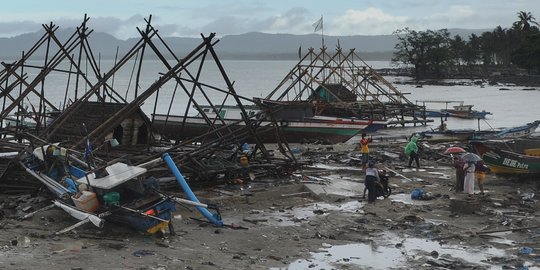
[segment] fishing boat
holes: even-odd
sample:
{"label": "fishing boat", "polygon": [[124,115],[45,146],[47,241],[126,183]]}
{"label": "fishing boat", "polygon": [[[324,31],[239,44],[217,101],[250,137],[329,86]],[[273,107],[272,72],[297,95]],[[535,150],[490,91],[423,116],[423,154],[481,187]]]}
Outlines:
{"label": "fishing boat", "polygon": [[521,126],[509,128],[502,129],[502,130],[494,135],[495,138],[518,138],[527,137],[534,133],[537,128],[538,128],[540,124],[540,120],[536,120],[536,121],[531,122]]}
{"label": "fishing boat", "polygon": [[[301,121],[295,120],[282,120],[277,123],[280,127],[286,140],[290,143],[312,141],[322,141],[330,143],[340,143],[348,140],[364,129],[369,125],[369,121],[363,121],[351,119],[347,119],[320,117],[313,117],[311,118],[305,118]],[[210,131],[209,125],[203,117],[195,116],[191,117],[157,114],[153,114],[153,126],[162,134],[169,138],[180,139],[188,139],[202,135]],[[217,129],[228,125],[233,132],[245,127],[245,122],[238,119],[222,119],[224,120],[214,123]],[[276,142],[276,136],[272,129],[264,128],[265,132],[258,133],[263,143],[272,143]],[[269,121],[262,121],[261,127],[272,127],[273,123]]]}
{"label": "fishing boat", "polygon": [[[362,131],[373,132],[385,126],[389,122],[385,121],[367,120],[351,118],[313,115],[312,105],[307,102],[291,104],[280,103],[283,107],[272,112],[271,118],[260,106],[245,106],[246,114],[253,120],[261,120],[260,127],[272,127],[278,125],[287,141],[293,143],[316,141],[331,143],[343,143]],[[205,134],[210,131],[210,125],[203,115],[200,113],[194,116],[187,116],[156,114],[152,114],[152,122],[157,131],[169,138],[180,139],[187,139]],[[242,118],[241,111],[238,106],[223,105],[215,110],[210,106],[201,106],[206,117],[218,128],[226,126],[234,131],[245,127],[246,123]],[[276,136],[272,128],[262,128],[258,134],[263,143],[271,143],[276,142]]]}
{"label": "fishing boat", "polygon": [[508,138],[514,139],[527,137],[534,133],[540,124],[539,120],[519,126],[508,128],[485,130],[463,129],[451,129],[439,128],[435,130],[424,131],[418,133],[420,140],[435,142],[460,141],[475,140],[503,139]]}
{"label": "fishing boat", "polygon": [[493,173],[500,174],[540,174],[540,139],[532,139],[501,140],[481,141],[475,141],[471,142],[471,145],[475,151],[490,168]]}
{"label": "fishing boat", "polygon": [[484,110],[480,111],[472,109],[473,105],[459,104],[461,105],[456,105],[451,108],[453,109],[442,109],[441,112],[444,115],[461,118],[470,119],[485,119],[487,115],[493,114],[490,112],[488,112]]}
{"label": "fishing boat", "polygon": [[[101,166],[97,166],[88,161],[84,161],[77,153],[54,144],[46,144],[24,155],[20,163],[28,173],[45,185],[55,196],[54,205],[65,211],[80,221],[75,227],[87,223],[92,223],[101,228],[106,220],[131,227],[140,232],[153,233],[163,230],[169,226],[172,213],[175,209],[174,201],[153,191],[159,188],[155,179],[142,177],[148,171],[142,167],[129,165],[120,161],[114,161]],[[66,228],[66,232],[73,228]]]}
{"label": "fishing boat", "polygon": [[[485,119],[487,115],[491,115],[492,113],[484,110],[480,111],[471,109],[475,105],[465,104],[464,105],[464,101],[441,101],[425,100],[423,101],[416,101],[421,102],[425,107],[426,103],[442,103],[446,104],[446,108],[442,109],[427,109],[423,111],[416,112],[416,116],[427,117],[455,117],[469,119]],[[450,108],[447,106],[452,103],[456,103],[459,105],[454,105]]]}
{"label": "fishing boat", "polygon": [[448,130],[434,130],[424,131],[417,133],[419,136],[419,140],[427,141],[435,143],[443,142],[458,141],[464,141],[477,139],[497,133],[497,131],[480,131],[473,129],[452,129]]}

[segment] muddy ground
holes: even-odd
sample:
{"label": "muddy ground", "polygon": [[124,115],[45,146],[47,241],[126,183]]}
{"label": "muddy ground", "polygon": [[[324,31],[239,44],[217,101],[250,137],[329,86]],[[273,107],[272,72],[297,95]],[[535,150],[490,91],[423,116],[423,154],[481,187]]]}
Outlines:
{"label": "muddy ground", "polygon": [[[379,166],[389,169],[398,174],[389,178],[393,192],[389,198],[380,198],[372,205],[362,198],[364,176],[358,164],[359,155],[352,144],[326,145],[300,145],[292,146],[298,158],[314,162],[287,179],[257,179],[243,185],[220,186],[196,192],[202,201],[218,203],[225,223],[233,226],[218,228],[198,220],[202,217],[192,208],[178,207],[174,224],[176,235],[144,235],[109,223],[102,230],[87,224],[67,234],[57,235],[53,233],[76,223],[74,219],[55,209],[43,212],[27,220],[17,220],[16,216],[48,204],[48,199],[42,196],[1,197],[2,215],[0,222],[0,269],[296,269],[540,269],[540,224],[536,179],[515,179],[489,175],[486,180],[486,194],[470,196],[454,192],[454,171],[449,159],[441,154],[448,145],[424,145],[420,170],[406,168],[401,152],[404,142],[376,141],[371,146],[372,156],[380,161]],[[411,200],[410,193],[415,188],[421,188],[432,195],[432,200]]]}

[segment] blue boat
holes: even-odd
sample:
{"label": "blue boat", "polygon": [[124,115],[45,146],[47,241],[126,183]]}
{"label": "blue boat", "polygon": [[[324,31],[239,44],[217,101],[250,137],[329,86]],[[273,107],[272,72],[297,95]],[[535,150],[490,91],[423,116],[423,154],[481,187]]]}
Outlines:
{"label": "blue boat", "polygon": [[526,137],[534,133],[540,124],[540,120],[537,120],[530,123],[524,124],[526,125],[516,127],[503,129],[503,130],[495,134],[494,136],[498,138],[517,138]]}
{"label": "blue boat", "polygon": [[463,129],[453,129],[433,130],[425,131],[417,133],[422,141],[423,140],[433,142],[463,141],[499,139],[513,139],[527,137],[533,133],[534,133],[540,124],[539,120],[520,126],[495,130],[485,130]]}
{"label": "blue boat", "polygon": [[485,119],[487,115],[491,115],[492,113],[484,110],[480,111],[472,109],[473,105],[463,104],[463,101],[422,101],[425,107],[425,103],[446,103],[447,105],[450,103],[459,103],[459,105],[452,106],[452,108],[447,108],[438,110],[428,109],[424,111],[419,111],[415,113],[416,116],[421,117],[429,117],[433,118],[440,117],[455,117],[469,119]]}

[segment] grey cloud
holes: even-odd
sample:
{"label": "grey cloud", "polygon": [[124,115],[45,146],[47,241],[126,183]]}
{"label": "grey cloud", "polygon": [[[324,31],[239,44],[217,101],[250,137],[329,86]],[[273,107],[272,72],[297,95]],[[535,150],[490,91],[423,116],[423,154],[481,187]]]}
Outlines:
{"label": "grey cloud", "polygon": [[[291,33],[302,33],[311,30],[311,20],[315,21],[319,16],[310,14],[307,9],[300,7],[289,10],[282,15],[253,19],[243,19],[231,16],[223,16],[218,18],[202,27],[202,30],[209,32],[215,32],[223,34],[239,34],[249,32],[264,32],[275,33],[282,32]],[[308,15],[313,17],[308,19]]]}
{"label": "grey cloud", "polygon": [[[200,28],[203,33],[210,32],[214,32],[219,35],[228,34],[240,34],[246,32],[246,21],[230,16],[224,16],[218,18],[212,22],[209,23]],[[250,25],[250,29],[254,29],[251,27]]]}
{"label": "grey cloud", "polygon": [[25,33],[38,31],[42,29],[42,25],[43,24],[30,21],[16,21],[12,22],[0,22],[0,37],[9,37],[22,34]]}
{"label": "grey cloud", "polygon": [[215,1],[215,3],[203,7],[197,8],[190,10],[193,18],[215,18],[216,15],[227,14],[231,16],[237,16],[241,17],[245,16],[250,17],[256,16],[258,14],[262,14],[274,11],[268,4],[268,1],[248,1],[240,2],[236,3]]}
{"label": "grey cloud", "polygon": [[163,36],[178,36],[193,35],[193,30],[188,28],[184,28],[176,24],[158,24],[153,26],[157,29],[158,29],[160,35]]}

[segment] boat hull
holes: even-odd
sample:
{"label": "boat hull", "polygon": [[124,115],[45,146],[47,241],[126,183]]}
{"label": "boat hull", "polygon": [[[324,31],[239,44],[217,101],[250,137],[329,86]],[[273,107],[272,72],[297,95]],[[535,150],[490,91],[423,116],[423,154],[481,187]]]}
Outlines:
{"label": "boat hull", "polygon": [[439,131],[440,130],[430,131],[425,131],[419,133],[421,139],[426,141],[435,142],[439,142],[477,140],[502,139],[508,138],[513,139],[527,137],[534,133],[540,124],[540,121],[535,121],[521,126],[499,130],[487,130],[481,131],[470,129],[462,129]]}
{"label": "boat hull", "polygon": [[491,112],[482,111],[478,111],[474,110],[470,111],[449,110],[448,110],[442,110],[441,113],[444,116],[448,116],[460,118],[469,119],[485,119],[487,115],[491,114]]}
{"label": "boat hull", "polygon": [[448,130],[446,131],[425,131],[419,133],[421,141],[422,140],[436,143],[440,142],[461,141],[473,140],[487,136],[491,134],[495,134],[495,132],[487,131],[463,130]]}
{"label": "boat hull", "polygon": [[[297,143],[315,141],[320,141],[328,143],[341,143],[346,141],[353,137],[370,125],[372,121],[334,121],[313,118],[305,121],[281,121],[277,123],[281,129],[283,135],[288,142],[293,143]],[[160,134],[172,139],[189,139],[206,134],[211,131],[210,127],[203,118],[197,117],[188,117],[176,116],[154,115],[153,125]],[[264,143],[274,143],[278,141],[276,131],[274,124],[268,121],[262,121],[261,125],[257,129],[257,134]],[[232,132],[239,132],[246,129],[245,122],[237,120],[227,119],[222,123],[215,123],[215,128],[223,128],[226,124]],[[216,137],[213,133],[209,137]]]}
{"label": "boat hull", "polygon": [[[51,144],[40,148],[35,149],[33,153],[27,156],[21,164],[27,172],[45,185],[63,204],[79,211],[95,216],[102,216],[108,221],[125,225],[141,232],[154,233],[167,227],[172,216],[172,212],[176,210],[174,203],[171,199],[158,196],[152,192],[150,187],[158,188],[152,177],[140,182],[137,178],[145,169],[135,166],[129,166],[122,163],[119,168],[116,162],[106,167],[107,176],[96,176],[97,172],[89,173],[74,164],[80,161],[70,161],[75,158],[69,155],[69,159],[61,154],[57,156],[49,155]],[[68,176],[75,183],[80,183],[72,188],[77,189],[82,184],[87,184],[94,195],[96,208],[91,208],[82,203],[77,204],[75,195],[77,191],[64,186],[61,182]],[[109,204],[105,198],[109,193],[118,193],[118,201],[114,204]],[[121,167],[121,172],[114,171]],[[131,167],[139,170],[130,170]],[[55,145],[59,149],[63,149]]]}
{"label": "boat hull", "polygon": [[500,174],[540,174],[540,156],[533,154],[537,151],[530,151],[540,148],[540,140],[515,140],[513,141],[505,141],[475,142],[471,143],[475,151],[481,156],[484,161],[490,168],[493,173]]}
{"label": "boat hull", "polygon": [[[125,210],[120,209],[117,213],[106,218],[106,220],[116,224],[124,225],[141,232],[144,232],[152,234],[165,229],[169,224],[172,217],[172,212],[176,211],[175,204],[173,201],[167,198],[162,198],[152,202],[147,206],[138,208],[141,213],[152,213],[151,217]],[[166,222],[156,219],[157,218],[168,221]]]}

